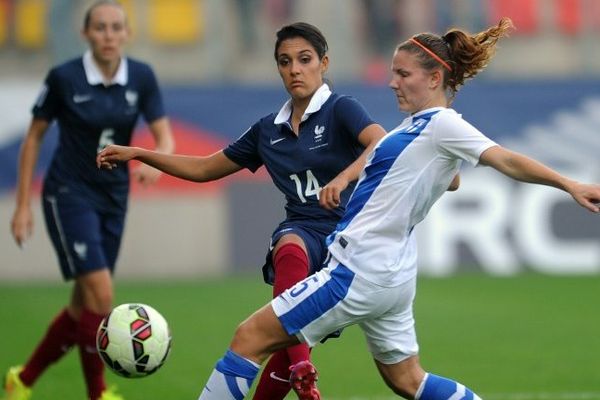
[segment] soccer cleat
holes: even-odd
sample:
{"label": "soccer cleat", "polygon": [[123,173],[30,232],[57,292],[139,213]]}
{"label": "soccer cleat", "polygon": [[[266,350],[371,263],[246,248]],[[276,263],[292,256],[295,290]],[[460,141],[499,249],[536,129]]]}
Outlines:
{"label": "soccer cleat", "polygon": [[320,400],[321,398],[320,393],[316,386],[316,382],[318,379],[318,375],[316,369],[310,361],[302,361],[290,367],[291,374],[290,375],[290,384],[297,395],[299,400]]}
{"label": "soccer cleat", "polygon": [[20,372],[23,370],[23,366],[17,366],[9,368],[6,374],[4,382],[4,387],[6,395],[2,400],[30,400],[32,393],[31,389],[24,384],[21,380],[19,376]]}
{"label": "soccer cleat", "polygon": [[99,400],[124,400],[122,396],[117,393],[116,394],[116,389],[111,387],[111,388],[106,389],[103,391],[101,396]]}

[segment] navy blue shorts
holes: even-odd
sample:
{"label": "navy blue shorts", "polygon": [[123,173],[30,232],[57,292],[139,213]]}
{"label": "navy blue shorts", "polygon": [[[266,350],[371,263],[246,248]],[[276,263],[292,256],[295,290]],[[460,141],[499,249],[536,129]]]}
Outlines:
{"label": "navy blue shorts", "polygon": [[293,222],[287,221],[280,224],[273,233],[271,239],[268,254],[267,252],[265,263],[262,269],[264,281],[268,284],[273,285],[274,281],[274,269],[272,259],[272,251],[276,243],[283,235],[292,233],[298,235],[303,241],[308,254],[309,268],[309,275],[313,274],[322,268],[328,252],[325,240],[327,236],[334,230],[330,225],[310,225],[302,221],[298,222]]}
{"label": "navy blue shorts", "polygon": [[43,197],[43,209],[47,230],[58,258],[63,278],[68,280],[89,272],[105,268],[113,272],[119,250],[124,228],[125,212],[121,210],[113,212],[99,212],[91,203],[89,199],[75,192],[70,191],[66,186],[60,186],[56,189],[44,190]]}

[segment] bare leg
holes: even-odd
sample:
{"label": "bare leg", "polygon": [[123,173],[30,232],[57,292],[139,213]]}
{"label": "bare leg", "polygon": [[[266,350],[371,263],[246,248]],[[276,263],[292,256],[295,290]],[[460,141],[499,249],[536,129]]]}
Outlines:
{"label": "bare leg", "polygon": [[458,398],[467,398],[475,400],[482,400],[473,391],[460,383],[453,380],[425,372],[420,365],[418,356],[414,356],[396,364],[387,365],[375,360],[375,362],[381,375],[386,383],[395,393],[408,399],[429,400],[444,400]]}
{"label": "bare leg", "polygon": [[109,269],[105,268],[77,277],[75,283],[69,309],[72,316],[79,317],[83,309],[90,311],[97,314],[108,314],[112,308],[113,294],[113,284]]}
{"label": "bare leg", "polygon": [[287,334],[273,310],[270,304],[267,304],[253,314],[239,325],[230,346],[231,350],[243,357],[260,364],[271,354],[277,350],[300,342],[295,336],[291,336]]}
{"label": "bare leg", "polygon": [[414,356],[395,364],[384,364],[376,360],[375,363],[381,375],[388,387],[390,387],[394,393],[409,399],[414,399],[418,389],[425,376],[425,372],[420,365],[418,356]]}
{"label": "bare leg", "polygon": [[77,342],[79,346],[80,358],[88,392],[89,398],[93,400],[98,399],[106,388],[104,377],[104,366],[97,352],[95,342],[96,332],[101,321],[111,310],[113,295],[112,279],[109,270],[105,268],[80,276],[76,280],[72,300],[68,310],[72,313],[79,316],[79,321],[77,333]]}
{"label": "bare leg", "polygon": [[260,309],[239,325],[236,331],[229,350],[222,359],[218,361],[216,366],[198,400],[233,400],[241,398],[247,394],[255,377],[258,373],[260,364],[274,352],[279,349],[298,343],[298,338],[287,334],[269,303]]}

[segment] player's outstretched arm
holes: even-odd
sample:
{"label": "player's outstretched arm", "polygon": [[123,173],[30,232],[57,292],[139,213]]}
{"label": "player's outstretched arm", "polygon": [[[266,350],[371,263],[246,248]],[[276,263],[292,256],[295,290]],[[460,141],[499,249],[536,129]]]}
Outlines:
{"label": "player's outstretched arm", "polygon": [[215,180],[239,171],[242,167],[232,161],[221,151],[205,157],[180,155],[174,154],[166,154],[137,147],[122,146],[116,145],[109,145],[97,155],[96,161],[98,168],[101,168],[110,170],[117,167],[118,163],[125,162],[132,160],[138,160],[162,171],[170,175],[183,179],[196,182],[205,182]]}
{"label": "player's outstretched arm", "polygon": [[580,205],[589,210],[596,213],[600,212],[600,185],[592,184],[584,184],[570,179],[562,175],[541,163],[521,154],[511,151],[500,146],[495,146],[488,149],[481,154],[480,159],[481,164],[490,166],[510,177],[516,180],[524,182],[540,184],[554,187],[568,192]]}

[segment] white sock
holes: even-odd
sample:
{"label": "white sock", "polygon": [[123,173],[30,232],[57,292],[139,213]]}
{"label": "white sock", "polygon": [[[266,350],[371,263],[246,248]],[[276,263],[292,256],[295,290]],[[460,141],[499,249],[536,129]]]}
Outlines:
{"label": "white sock", "polygon": [[258,373],[259,369],[259,365],[228,350],[223,358],[217,364],[206,384],[198,400],[242,400],[248,393],[254,379]]}

